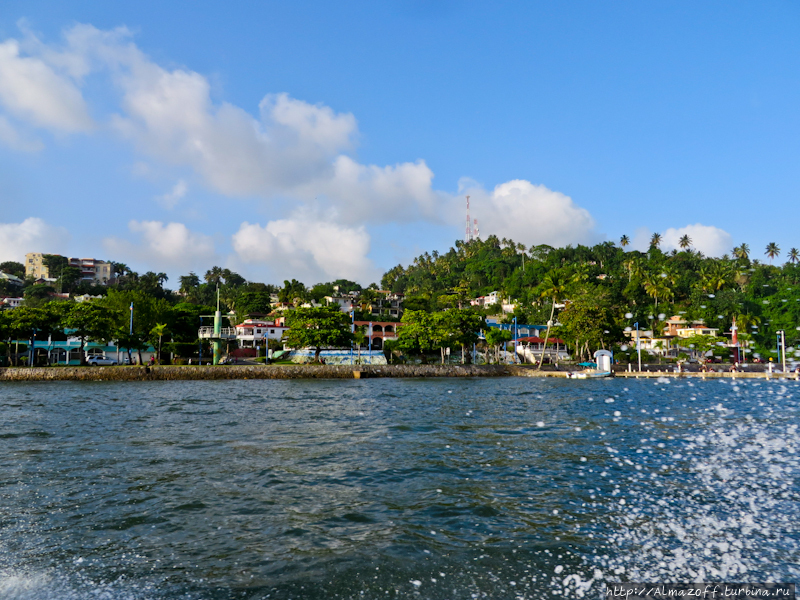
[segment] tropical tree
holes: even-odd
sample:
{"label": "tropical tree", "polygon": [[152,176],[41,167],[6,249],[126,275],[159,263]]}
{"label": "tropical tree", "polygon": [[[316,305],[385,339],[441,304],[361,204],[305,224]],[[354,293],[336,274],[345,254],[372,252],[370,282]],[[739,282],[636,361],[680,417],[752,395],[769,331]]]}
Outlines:
{"label": "tropical tree", "polygon": [[605,347],[606,341],[612,341],[621,337],[610,292],[596,286],[587,286],[577,294],[572,296],[569,304],[559,315],[559,322],[558,335],[564,337],[576,345],[576,356],[584,353],[583,347],[587,354],[591,355],[591,348]]}
{"label": "tropical tree", "polygon": [[285,334],[285,339],[288,346],[292,348],[312,347],[315,349],[314,362],[318,363],[322,348],[327,347],[339,348],[348,346],[353,339],[350,317],[339,310],[338,306],[323,306],[321,307],[296,308],[287,313],[285,323],[290,328]]}
{"label": "tropical tree", "polygon": [[650,248],[655,248],[659,246],[662,240],[662,235],[658,233],[653,233],[651,237],[650,244]]}
{"label": "tropical tree", "polygon": [[776,243],[772,242],[766,246],[765,254],[769,257],[771,261],[780,254],[780,248]]}
{"label": "tropical tree", "polygon": [[630,238],[626,235],[622,235],[620,239],[620,245],[623,249],[627,247],[630,243]]}
{"label": "tropical tree", "polygon": [[461,346],[462,364],[466,363],[466,348],[478,341],[478,332],[484,324],[482,316],[469,309],[461,309],[453,308],[435,315],[435,321],[439,328],[442,352],[442,360],[444,360],[444,347]]}
{"label": "tropical tree", "polygon": [[791,248],[788,254],[789,261],[795,264],[800,260],[800,252],[795,248]]}
{"label": "tropical tree", "polygon": [[180,291],[183,295],[188,296],[190,293],[198,288],[200,284],[200,280],[198,276],[193,272],[191,272],[187,275],[179,277]]}
{"label": "tropical tree", "polygon": [[691,245],[692,241],[689,235],[688,234],[684,234],[679,240],[679,245],[683,250],[687,250]]}
{"label": "tropical tree", "polygon": [[155,325],[151,331],[151,333],[153,336],[158,338],[158,351],[157,355],[159,365],[161,362],[161,358],[162,338],[164,334],[167,327],[167,323],[160,323]]}
{"label": "tropical tree", "polygon": [[495,361],[499,363],[499,349],[513,339],[513,334],[508,330],[498,328],[489,328],[485,333],[485,338],[488,346],[495,349]]}
{"label": "tropical tree", "polygon": [[749,259],[749,254],[750,252],[749,245],[743,242],[741,245],[733,249],[733,255],[738,259],[743,261]]}
{"label": "tropical tree", "polygon": [[0,272],[16,276],[16,277],[23,278],[25,277],[25,266],[21,263],[14,261],[7,261],[0,263]]}
{"label": "tropical tree", "polygon": [[303,300],[307,297],[308,292],[304,284],[294,279],[284,281],[284,285],[278,293],[279,302],[286,304],[292,304],[296,298]]}
{"label": "tropical tree", "polygon": [[355,346],[356,344],[358,361],[360,364],[360,356],[361,348],[366,342],[368,338],[364,330],[364,326],[357,326],[353,334],[353,339]]}
{"label": "tropical tree", "polygon": [[[12,311],[7,326],[11,337],[18,339],[29,339],[34,346],[36,336],[48,336],[60,329],[60,321],[63,315],[63,306],[66,302],[51,302],[41,307],[20,306]],[[35,357],[32,351],[31,366]]]}
{"label": "tropical tree", "polygon": [[152,337],[151,332],[156,325],[167,320],[171,309],[169,302],[162,298],[158,298],[140,290],[119,290],[109,289],[106,297],[94,302],[111,310],[114,316],[114,328],[111,336],[122,347],[128,350],[129,360],[131,356],[131,351],[135,350],[138,354],[139,364],[143,362],[141,352],[147,348]]}
{"label": "tropical tree", "polygon": [[547,328],[540,359],[538,369],[542,369],[546,348],[549,338],[550,331],[552,327],[556,301],[563,295],[567,286],[567,282],[566,278],[562,272],[554,271],[547,274],[545,278],[539,286],[541,298],[549,298],[551,301],[551,308],[550,317],[547,323]]}
{"label": "tropical tree", "polygon": [[204,276],[205,281],[210,285],[214,286],[218,285],[222,282],[223,276],[223,269],[218,266],[214,266],[206,272]]}
{"label": "tropical tree", "polygon": [[436,347],[434,338],[432,334],[433,326],[433,315],[424,310],[407,310],[403,314],[403,326],[397,328],[397,340],[396,344],[397,348],[408,354],[417,354],[422,356],[423,362],[426,361],[425,355]]}
{"label": "tropical tree", "polygon": [[673,296],[673,292],[669,286],[668,279],[665,273],[660,274],[648,273],[644,276],[642,283],[646,293],[655,300],[655,305],[657,309],[659,298],[668,298]]}
{"label": "tropical tree", "polygon": [[80,302],[72,305],[61,320],[61,324],[71,335],[80,338],[80,365],[86,365],[84,349],[86,342],[90,340],[106,343],[113,339],[115,323],[115,315],[111,309],[97,302]]}

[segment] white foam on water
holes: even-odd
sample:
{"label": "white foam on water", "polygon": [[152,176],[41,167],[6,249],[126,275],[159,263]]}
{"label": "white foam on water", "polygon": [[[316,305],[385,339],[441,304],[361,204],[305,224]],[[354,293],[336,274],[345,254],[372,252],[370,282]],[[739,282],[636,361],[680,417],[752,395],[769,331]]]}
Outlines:
{"label": "white foam on water", "polygon": [[8,571],[0,571],[0,597],[4,600],[158,600],[163,597],[150,585],[137,585],[122,578],[113,582],[95,582],[73,573],[69,579],[45,572],[31,573],[24,573]]}
{"label": "white foam on water", "polygon": [[[797,492],[800,475],[800,445],[797,438],[797,425],[786,421],[795,410],[785,405],[765,410],[760,417],[735,418],[735,413],[720,402],[701,412],[701,429],[681,437],[681,451],[672,453],[658,469],[655,463],[635,465],[626,475],[627,505],[618,504],[612,518],[614,529],[608,540],[610,546],[608,554],[595,560],[606,573],[623,573],[628,581],[662,581],[666,582],[724,580],[794,581],[800,576],[800,547],[796,535],[800,521],[800,504]],[[769,392],[788,393],[780,388],[752,395],[750,406],[764,404],[757,401]]]}

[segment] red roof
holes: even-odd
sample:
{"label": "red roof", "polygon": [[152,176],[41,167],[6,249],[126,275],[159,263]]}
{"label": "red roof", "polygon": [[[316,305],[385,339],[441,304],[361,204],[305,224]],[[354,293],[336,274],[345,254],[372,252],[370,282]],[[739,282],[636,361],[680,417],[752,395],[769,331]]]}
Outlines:
{"label": "red roof", "polygon": [[[530,343],[543,343],[545,339],[534,336],[527,337],[523,337],[517,338],[517,342]],[[548,343],[553,343],[562,344],[566,345],[565,341],[559,338],[548,338]]]}

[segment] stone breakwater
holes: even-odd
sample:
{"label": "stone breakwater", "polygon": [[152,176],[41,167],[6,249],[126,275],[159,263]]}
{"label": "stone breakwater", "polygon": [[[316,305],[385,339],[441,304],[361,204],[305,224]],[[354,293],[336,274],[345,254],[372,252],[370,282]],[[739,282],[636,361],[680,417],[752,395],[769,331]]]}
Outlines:
{"label": "stone breakwater", "polygon": [[4,368],[0,368],[0,381],[72,381],[213,380],[236,379],[307,379],[311,378],[332,379],[374,378],[385,377],[413,378],[432,377],[488,377],[510,375],[508,367],[499,365],[392,365],[337,366],[331,365],[280,365],[276,366],[248,365],[226,365],[222,366],[160,366],[148,367],[140,366]]}
{"label": "stone breakwater", "polygon": [[[0,382],[23,381],[142,381],[252,379],[343,379],[366,378],[485,377],[514,376],[567,378],[567,371],[540,371],[530,365],[282,365],[226,365],[222,366],[160,366],[60,367],[14,368],[0,368]],[[633,378],[690,378],[713,379],[725,378],[738,379],[752,378],[765,379],[799,379],[797,374],[742,372],[677,373],[664,371],[632,372],[621,371],[614,374],[618,377]]]}

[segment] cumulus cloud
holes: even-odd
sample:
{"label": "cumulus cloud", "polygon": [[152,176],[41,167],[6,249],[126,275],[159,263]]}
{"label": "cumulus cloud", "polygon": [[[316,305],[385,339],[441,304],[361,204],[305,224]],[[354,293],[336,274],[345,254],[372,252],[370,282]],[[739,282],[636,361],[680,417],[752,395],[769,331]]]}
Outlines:
{"label": "cumulus cloud", "polygon": [[14,261],[23,262],[25,254],[29,252],[64,253],[64,247],[69,240],[69,234],[64,228],[51,226],[39,218],[31,217],[20,223],[0,223],[0,262],[7,261]]}
{"label": "cumulus cloud", "polygon": [[35,152],[43,149],[43,144],[37,140],[27,138],[18,132],[17,130],[4,116],[0,115],[0,142],[13,150],[24,152]]}
{"label": "cumulus cloud", "polygon": [[87,106],[77,85],[67,74],[58,71],[39,57],[23,56],[20,51],[20,43],[16,40],[11,39],[0,43],[0,104],[10,113],[35,125],[48,129],[66,132],[88,131],[93,125]]}
{"label": "cumulus cloud", "polygon": [[188,189],[186,182],[181,178],[173,187],[171,191],[158,197],[157,200],[166,208],[173,209],[187,193]]}
{"label": "cumulus cloud", "polygon": [[374,280],[379,273],[367,256],[370,249],[370,236],[363,227],[350,228],[330,221],[314,219],[308,216],[296,215],[292,218],[270,221],[264,226],[244,222],[232,239],[233,248],[242,262],[260,264],[268,268],[273,275],[280,278],[294,277],[317,281],[344,278],[362,281]]}
{"label": "cumulus cloud", "polygon": [[571,244],[590,244],[598,242],[602,236],[595,230],[596,224],[589,211],[577,205],[570,197],[541,185],[537,185],[525,180],[513,180],[497,186],[489,193],[469,182],[462,183],[462,191],[470,196],[473,215],[478,216],[482,236],[493,234],[501,238],[506,237],[527,244],[545,244],[556,246]]}
{"label": "cumulus cloud", "polygon": [[[663,251],[680,250],[680,240],[684,235],[688,235],[691,241],[691,248],[708,256],[720,256],[731,251],[733,246],[732,237],[729,233],[719,228],[698,223],[678,228],[671,227],[663,232],[661,241],[659,246]],[[643,227],[637,229],[631,241],[631,250],[648,251],[653,233],[647,228]]]}
{"label": "cumulus cloud", "polygon": [[173,222],[165,224],[159,221],[133,221],[129,222],[129,230],[139,238],[136,243],[114,237],[106,238],[103,242],[107,251],[127,261],[139,261],[147,263],[151,268],[159,270],[168,270],[175,267],[192,267],[198,265],[205,265],[215,257],[214,243],[211,237],[191,231],[182,223]]}
{"label": "cumulus cloud", "polygon": [[212,102],[208,78],[188,69],[167,69],[153,62],[130,41],[130,33],[124,29],[101,31],[89,25],[78,25],[66,32],[66,47],[60,52],[38,43],[38,53],[78,79],[91,69],[106,69],[122,93],[121,111],[111,118],[114,128],[145,154],[174,165],[188,166],[214,190],[228,196],[290,197],[298,205],[316,206],[320,203],[335,210],[343,221],[358,219],[378,222],[437,218],[436,208],[442,198],[431,189],[433,173],[422,160],[386,166],[360,164],[350,154],[356,146],[359,131],[355,117],[321,104],[313,104],[290,97],[287,93],[267,94],[259,104],[257,116],[234,104]]}
{"label": "cumulus cloud", "polygon": [[679,244],[681,236],[688,235],[693,249],[701,252],[705,255],[718,257],[730,252],[733,247],[733,238],[729,233],[717,227],[704,225],[698,223],[680,228],[669,228],[663,233],[661,246],[663,250],[681,249]]}

